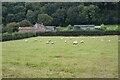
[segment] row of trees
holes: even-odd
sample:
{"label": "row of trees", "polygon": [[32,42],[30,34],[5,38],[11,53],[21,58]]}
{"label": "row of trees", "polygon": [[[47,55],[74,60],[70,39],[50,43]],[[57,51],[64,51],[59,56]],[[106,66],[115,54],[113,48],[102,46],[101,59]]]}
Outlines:
{"label": "row of trees", "polygon": [[90,3],[75,3],[65,2],[67,3],[61,2],[57,3],[53,2],[34,2],[3,2],[2,5],[2,21],[5,26],[10,23],[13,22],[19,23],[19,25],[24,27],[25,26],[31,26],[37,22],[38,23],[43,23],[45,25],[65,26],[71,24],[71,25],[80,24],[94,24],[98,25],[103,23],[104,24],[117,24],[118,22],[118,3],[114,2],[108,2]]}

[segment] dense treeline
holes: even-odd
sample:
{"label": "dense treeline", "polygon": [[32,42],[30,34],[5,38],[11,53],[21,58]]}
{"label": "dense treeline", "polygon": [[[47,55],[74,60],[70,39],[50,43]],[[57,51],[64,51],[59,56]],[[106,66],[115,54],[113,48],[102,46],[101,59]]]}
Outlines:
{"label": "dense treeline", "polygon": [[36,23],[36,22],[41,23],[43,23],[45,25],[65,26],[71,24],[71,25],[80,24],[97,24],[95,25],[104,24],[118,24],[118,3],[116,2],[108,2],[90,3],[81,3],[61,2],[57,3],[51,2],[40,2],[42,3],[34,2],[3,2],[2,5],[2,22],[4,26],[8,26],[6,25],[12,22],[20,23],[19,24],[19,26],[30,26]]}

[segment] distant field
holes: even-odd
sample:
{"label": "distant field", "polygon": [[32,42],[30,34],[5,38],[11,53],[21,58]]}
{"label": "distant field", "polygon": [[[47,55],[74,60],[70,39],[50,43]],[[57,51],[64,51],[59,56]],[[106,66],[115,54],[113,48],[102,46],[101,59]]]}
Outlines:
{"label": "distant field", "polygon": [[[2,42],[2,61],[3,61],[2,65],[3,77],[19,77],[23,78],[24,77],[31,78],[35,77],[40,78],[48,78],[46,77],[53,78],[72,78],[76,77],[81,78],[114,78],[118,77],[118,37],[116,36],[99,36],[94,38],[89,36],[87,37],[82,36],[78,37],[72,37],[71,39],[68,37],[39,37],[27,38],[28,42],[26,44],[25,39],[20,40],[16,40],[12,41]],[[47,42],[50,38],[54,43],[55,44],[46,44],[46,40]],[[78,41],[78,45],[74,45],[71,43],[75,40],[76,40]],[[81,40],[84,40],[84,44],[80,43]],[[67,40],[67,43],[64,43],[65,40]],[[33,39],[37,39],[37,41],[36,41]],[[100,40],[103,39],[103,41]],[[110,39],[110,43],[109,41]]]}

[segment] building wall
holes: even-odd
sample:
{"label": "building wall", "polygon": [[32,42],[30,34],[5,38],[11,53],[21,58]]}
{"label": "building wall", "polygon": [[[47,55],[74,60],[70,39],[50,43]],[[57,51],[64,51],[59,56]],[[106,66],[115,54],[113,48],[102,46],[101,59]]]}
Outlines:
{"label": "building wall", "polygon": [[33,30],[19,30],[19,32],[33,32]]}
{"label": "building wall", "polygon": [[85,30],[88,29],[92,30],[96,28],[93,27],[82,27],[81,29]]}
{"label": "building wall", "polygon": [[25,27],[23,29],[19,29],[20,32],[32,32],[30,31],[35,32],[45,32],[45,26],[40,24],[37,24],[37,23],[30,29],[24,29]]}

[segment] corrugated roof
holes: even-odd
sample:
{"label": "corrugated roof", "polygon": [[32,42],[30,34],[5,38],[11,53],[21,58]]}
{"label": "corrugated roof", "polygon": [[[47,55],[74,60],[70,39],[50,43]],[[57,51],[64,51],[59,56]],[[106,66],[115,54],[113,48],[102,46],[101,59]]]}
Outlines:
{"label": "corrugated roof", "polygon": [[33,30],[33,27],[20,27],[17,29],[22,30]]}

